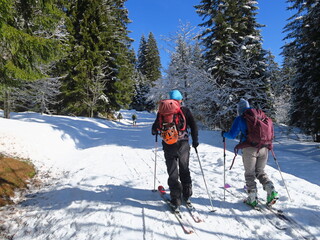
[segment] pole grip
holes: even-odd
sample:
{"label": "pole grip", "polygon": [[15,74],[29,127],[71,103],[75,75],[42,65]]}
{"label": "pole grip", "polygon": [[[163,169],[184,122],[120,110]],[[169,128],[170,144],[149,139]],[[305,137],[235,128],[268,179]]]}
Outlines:
{"label": "pole grip", "polygon": [[197,148],[194,148],[196,153],[197,155],[198,153],[198,152]]}

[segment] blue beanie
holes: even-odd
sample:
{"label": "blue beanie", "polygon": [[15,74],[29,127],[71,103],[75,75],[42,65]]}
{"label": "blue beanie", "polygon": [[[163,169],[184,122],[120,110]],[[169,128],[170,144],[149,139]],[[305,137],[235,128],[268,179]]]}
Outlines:
{"label": "blue beanie", "polygon": [[246,109],[250,108],[249,102],[246,100],[242,98],[241,98],[238,104],[237,108],[238,114],[239,116],[243,114]]}
{"label": "blue beanie", "polygon": [[169,98],[171,99],[178,100],[182,100],[183,98],[182,93],[181,95],[180,91],[176,90],[173,90],[169,92]]}

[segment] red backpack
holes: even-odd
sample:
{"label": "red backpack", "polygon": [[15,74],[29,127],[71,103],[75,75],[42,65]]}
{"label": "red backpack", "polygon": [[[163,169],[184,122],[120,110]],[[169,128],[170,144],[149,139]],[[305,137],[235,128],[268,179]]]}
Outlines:
{"label": "red backpack", "polygon": [[271,151],[273,147],[272,143],[274,136],[274,131],[272,119],[266,116],[266,115],[262,110],[258,109],[250,109],[252,108],[246,110],[243,114],[244,119],[246,120],[247,126],[247,134],[246,141],[239,144],[235,146],[235,156],[232,162],[230,169],[232,168],[235,159],[237,155],[238,150],[243,148],[250,147],[256,147],[258,152],[260,148],[267,147]]}
{"label": "red backpack", "polygon": [[160,134],[164,142],[168,144],[173,144],[177,142],[178,140],[179,135],[179,131],[183,131],[186,130],[186,120],[181,108],[179,101],[171,99],[168,99],[160,101],[159,105],[158,116],[159,122],[158,131],[160,131]]}
{"label": "red backpack", "polygon": [[250,146],[255,147],[259,149],[263,147],[267,147],[270,151],[272,148],[272,143],[274,136],[274,132],[272,119],[266,116],[266,115],[262,110],[258,109],[247,109],[243,114],[243,116],[246,121],[248,130],[247,131],[247,137],[246,141],[237,145],[236,148],[239,149]]}

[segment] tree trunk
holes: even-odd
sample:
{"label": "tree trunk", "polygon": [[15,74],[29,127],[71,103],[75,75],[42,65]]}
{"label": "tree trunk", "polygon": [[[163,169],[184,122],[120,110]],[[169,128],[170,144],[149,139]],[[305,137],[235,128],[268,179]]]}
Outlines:
{"label": "tree trunk", "polygon": [[5,89],[4,105],[4,118],[5,118],[9,119],[10,117],[10,91],[9,89]]}

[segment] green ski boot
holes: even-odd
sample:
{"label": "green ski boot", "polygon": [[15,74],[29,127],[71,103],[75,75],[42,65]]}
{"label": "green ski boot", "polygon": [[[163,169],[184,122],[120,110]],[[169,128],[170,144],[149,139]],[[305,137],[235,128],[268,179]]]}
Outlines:
{"label": "green ski boot", "polygon": [[268,191],[267,192],[267,205],[270,206],[276,203],[277,200],[279,199],[278,194],[275,190],[274,186],[272,182],[268,182],[268,183],[264,185],[264,190]]}

